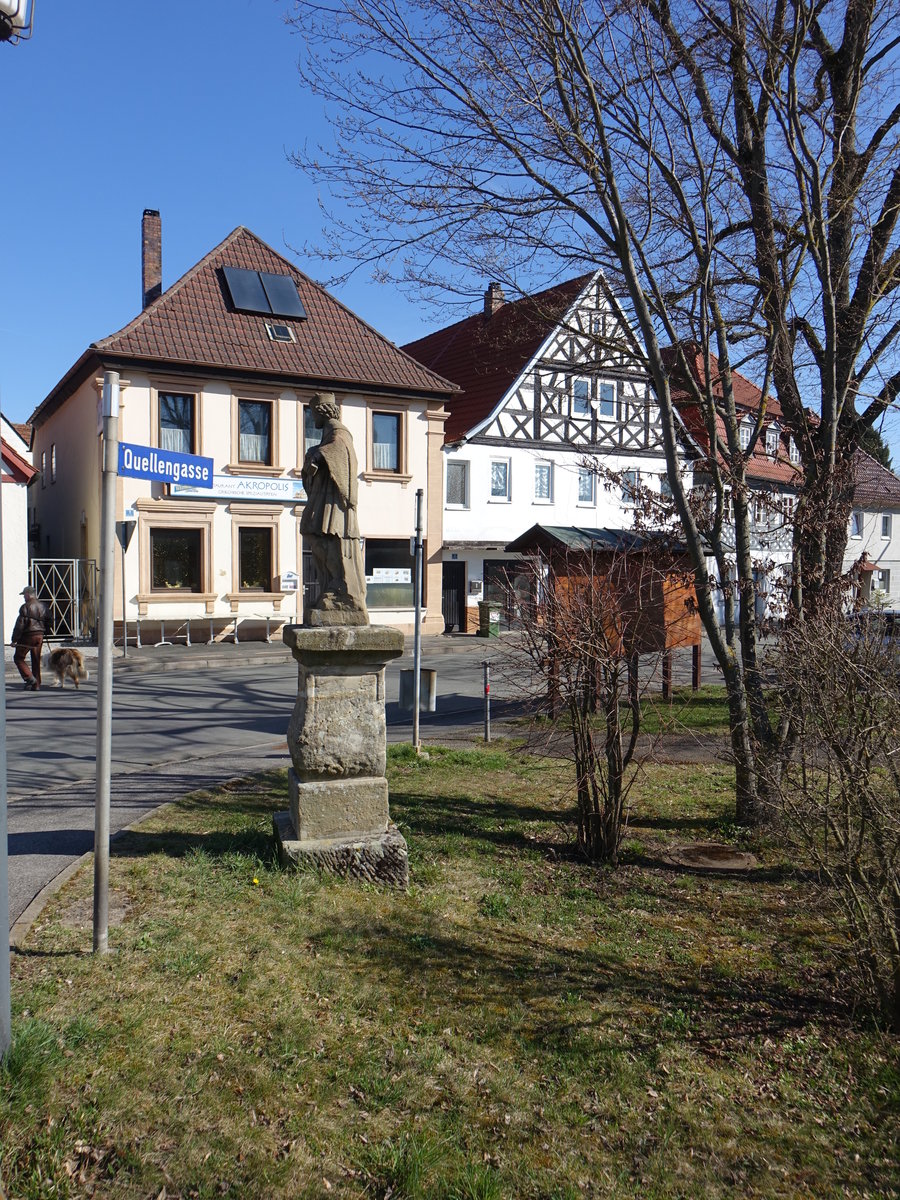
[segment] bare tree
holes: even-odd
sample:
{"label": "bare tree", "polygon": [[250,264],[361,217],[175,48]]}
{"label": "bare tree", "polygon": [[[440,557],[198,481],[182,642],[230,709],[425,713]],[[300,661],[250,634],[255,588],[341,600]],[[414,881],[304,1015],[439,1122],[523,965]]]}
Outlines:
{"label": "bare tree", "polygon": [[[435,293],[460,293],[487,275],[515,289],[601,265],[624,298],[658,399],[672,498],[693,559],[699,609],[728,690],[739,821],[756,822],[768,813],[791,722],[773,728],[765,702],[755,613],[747,460],[766,422],[762,408],[749,446],[742,446],[734,399],[734,371],[744,369],[777,398],[803,461],[803,485],[795,521],[792,605],[797,620],[823,602],[839,576],[852,493],[841,463],[898,396],[900,154],[898,150],[898,0],[416,0],[298,0],[292,22],[306,43],[300,73],[333,118],[334,144],[296,157],[351,215],[330,225],[337,253]],[[712,534],[700,527],[678,469],[680,449],[672,380],[699,406],[707,430]],[[720,623],[704,534],[724,564],[725,552],[715,539],[727,516],[734,541],[734,607]]]}
{"label": "bare tree", "polygon": [[787,837],[798,850],[798,861],[811,861],[818,873],[827,905],[842,914],[857,972],[853,979],[857,990],[870,994],[896,1031],[900,1031],[900,754],[897,743],[897,714],[900,707],[900,629],[893,625],[893,615],[873,611],[848,619],[827,610],[789,631],[778,673],[789,701],[796,734],[796,753],[782,776],[782,801]]}

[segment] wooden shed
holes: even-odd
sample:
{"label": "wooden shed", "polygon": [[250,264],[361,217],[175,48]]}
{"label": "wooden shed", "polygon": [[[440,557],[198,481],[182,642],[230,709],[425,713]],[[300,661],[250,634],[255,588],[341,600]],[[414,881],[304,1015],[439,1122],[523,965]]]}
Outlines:
{"label": "wooden shed", "polygon": [[544,526],[537,524],[505,547],[508,552],[539,558],[546,569],[545,586],[553,589],[556,597],[583,595],[587,588],[599,597],[609,618],[603,622],[610,642],[619,646],[623,657],[632,660],[649,653],[663,654],[663,691],[671,691],[671,651],[687,646],[693,649],[693,687],[700,685],[701,624],[696,599],[693,568],[685,546],[666,534],[579,527]]}

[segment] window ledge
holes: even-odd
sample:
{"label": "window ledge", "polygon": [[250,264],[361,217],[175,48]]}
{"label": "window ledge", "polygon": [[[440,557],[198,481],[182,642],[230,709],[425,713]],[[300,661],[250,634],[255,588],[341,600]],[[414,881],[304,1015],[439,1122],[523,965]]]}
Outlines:
{"label": "window ledge", "polygon": [[205,606],[205,615],[212,614],[218,597],[216,593],[189,592],[178,589],[147,593],[141,593],[137,594],[138,612],[141,617],[146,616],[149,605],[158,604],[195,604]]}
{"label": "window ledge", "polygon": [[246,590],[235,592],[224,593],[224,599],[230,603],[234,611],[239,603],[272,604],[274,612],[280,612],[281,604],[286,595],[294,595],[294,592],[287,593],[283,592],[268,592]]}
{"label": "window ledge", "polygon": [[274,477],[282,475],[284,469],[279,466],[272,466],[256,463],[229,463],[222,469],[229,474],[251,476]]}
{"label": "window ledge", "polygon": [[413,475],[392,471],[364,471],[360,473],[360,478],[367,483],[371,483],[377,481],[384,481],[399,482],[405,487],[412,479]]}

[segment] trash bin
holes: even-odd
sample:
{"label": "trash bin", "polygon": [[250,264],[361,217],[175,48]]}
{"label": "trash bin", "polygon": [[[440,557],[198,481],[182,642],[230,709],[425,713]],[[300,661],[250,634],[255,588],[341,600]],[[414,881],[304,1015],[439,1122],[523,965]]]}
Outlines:
{"label": "trash bin", "polygon": [[499,635],[501,614],[499,606],[487,601],[478,601],[479,613],[479,628],[476,636],[487,637],[495,637]]}
{"label": "trash bin", "polygon": [[[432,669],[420,668],[420,684],[419,711],[436,712],[436,670]],[[412,712],[414,704],[414,669],[401,669],[400,674],[399,703],[400,710],[406,712]]]}

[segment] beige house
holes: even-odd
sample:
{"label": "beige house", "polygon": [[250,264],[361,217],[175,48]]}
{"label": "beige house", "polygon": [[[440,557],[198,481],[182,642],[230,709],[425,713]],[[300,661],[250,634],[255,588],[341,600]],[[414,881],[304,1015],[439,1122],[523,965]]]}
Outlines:
{"label": "beige house", "polygon": [[162,292],[160,214],[148,210],[142,222],[144,310],[122,330],[91,345],[32,415],[35,463],[47,464],[35,506],[37,556],[90,559],[99,557],[101,448],[98,433],[98,408],[104,371],[118,371],[121,382],[119,442],[199,455],[212,460],[212,489],[119,476],[116,519],[135,522],[128,549],[116,554],[115,617],[118,637],[124,617],[133,633],[138,617],[146,639],[163,623],[167,638],[191,625],[197,639],[232,634],[237,621],[242,640],[302,619],[304,595],[313,600],[318,585],[298,528],[305,498],[299,475],[306,448],[320,436],[309,417],[309,401],[316,390],[334,391],[356,446],[360,469],[359,514],[371,621],[412,630],[414,619],[410,538],[414,532],[416,489],[425,491],[425,632],[441,632],[442,478],[443,406],[455,387],[402,352],[249,231],[240,227],[168,289]]}

